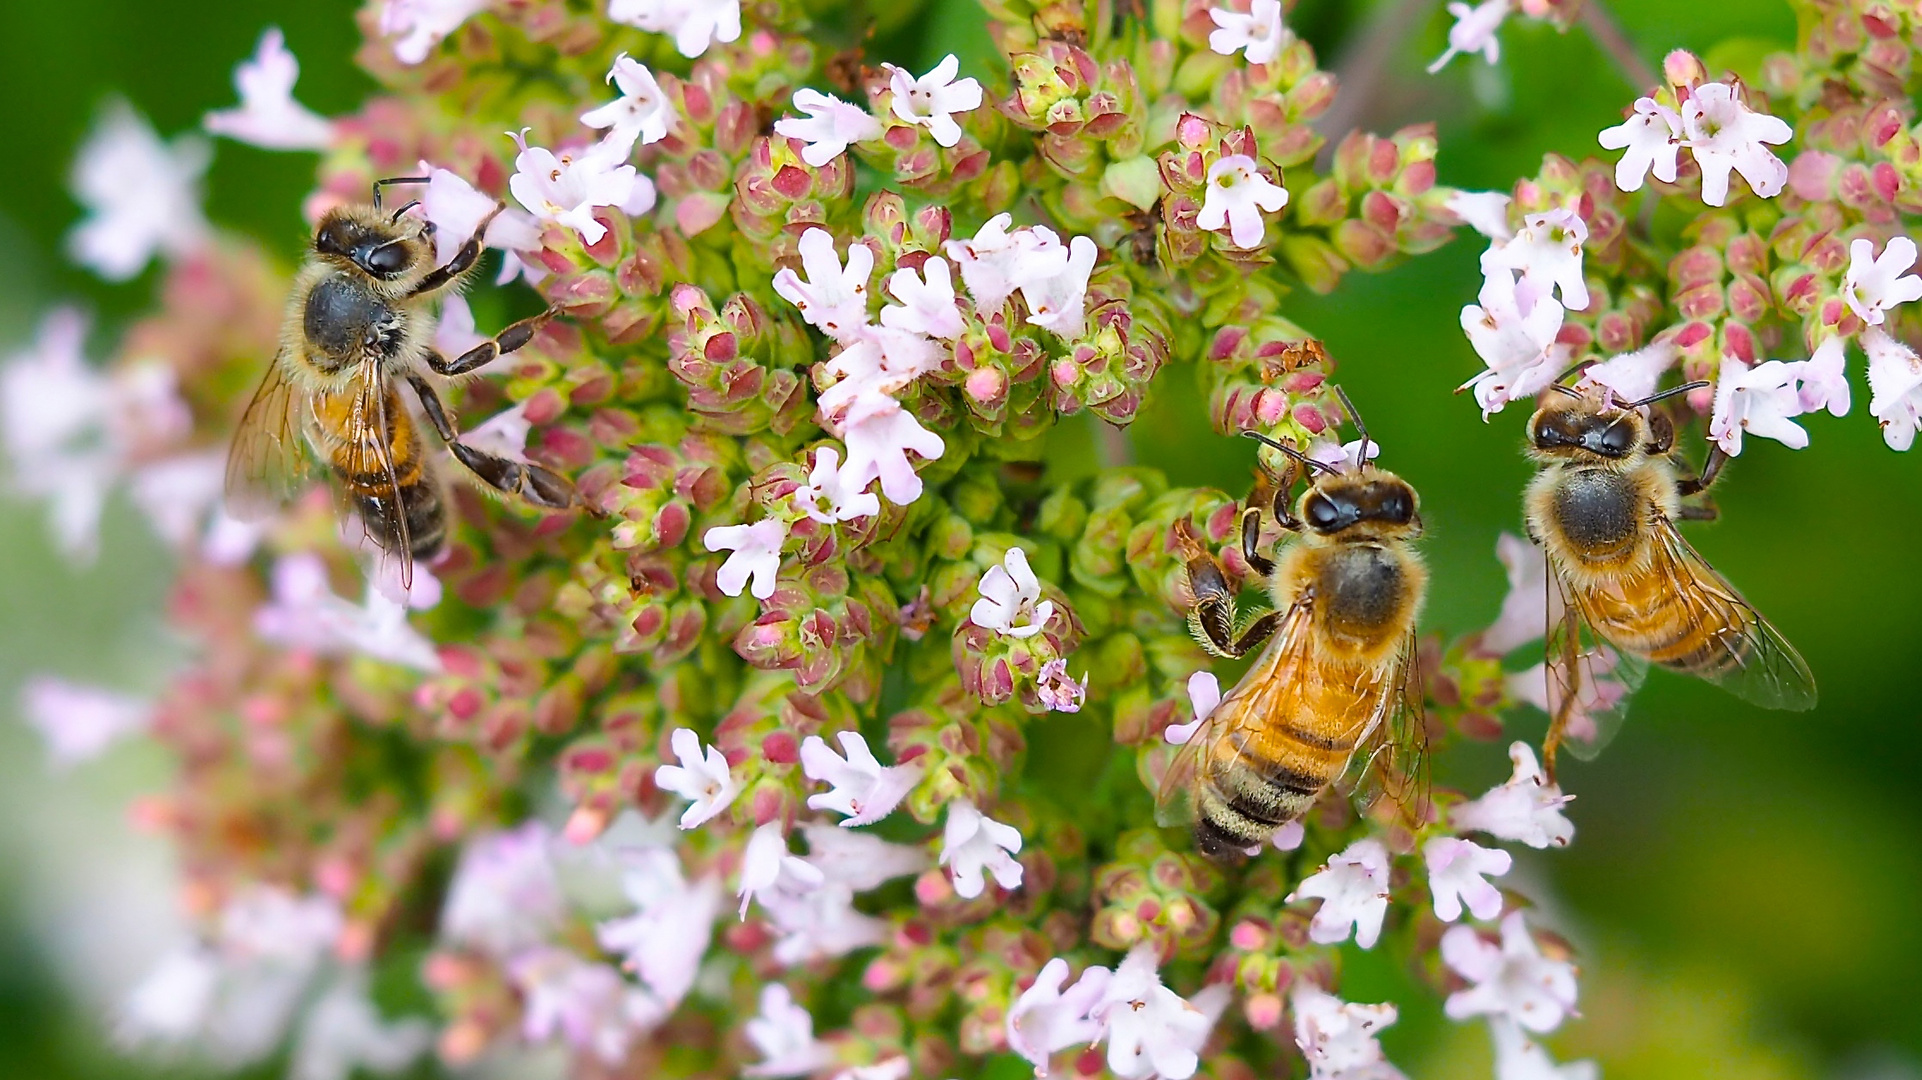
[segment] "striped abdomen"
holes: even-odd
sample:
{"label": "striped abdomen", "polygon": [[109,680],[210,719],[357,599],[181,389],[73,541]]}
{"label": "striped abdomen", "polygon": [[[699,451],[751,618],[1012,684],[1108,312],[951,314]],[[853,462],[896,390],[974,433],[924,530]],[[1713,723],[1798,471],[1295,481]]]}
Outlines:
{"label": "striped abdomen", "polygon": [[1724,592],[1719,582],[1704,579],[1692,564],[1678,560],[1667,546],[1649,538],[1647,558],[1638,561],[1640,568],[1595,579],[1585,586],[1571,584],[1573,598],[1594,630],[1617,648],[1674,670],[1713,679],[1741,665],[1747,656],[1754,615],[1746,605]]}
{"label": "striped abdomen", "polygon": [[352,506],[373,539],[389,553],[404,552],[424,561],[438,554],[446,537],[446,515],[439,484],[412,418],[398,395],[388,386],[369,393],[357,385],[344,392],[315,394],[312,404],[315,424],[326,447],[325,454]]}

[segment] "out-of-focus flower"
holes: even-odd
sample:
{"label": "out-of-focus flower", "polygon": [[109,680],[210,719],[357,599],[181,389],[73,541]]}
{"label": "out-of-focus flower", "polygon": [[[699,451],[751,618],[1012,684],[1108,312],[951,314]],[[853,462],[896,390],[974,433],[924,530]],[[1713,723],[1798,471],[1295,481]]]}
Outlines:
{"label": "out-of-focus flower", "polygon": [[1012,857],[1022,849],[1022,837],[1016,829],[985,816],[968,799],[951,800],[948,805],[940,863],[950,868],[955,893],[968,900],[980,896],[985,887],[984,872],[991,873],[1001,887],[1010,890],[1018,888],[1023,880],[1023,867]]}
{"label": "out-of-focus flower", "polygon": [[1562,793],[1559,785],[1548,782],[1529,743],[1518,741],[1511,745],[1509,755],[1514,766],[1512,777],[1475,800],[1455,806],[1448,815],[1455,828],[1484,832],[1499,839],[1521,842],[1533,848],[1568,845],[1574,834],[1574,826],[1561,811],[1573,797]]}
{"label": "out-of-focus flower", "polygon": [[1158,974],[1155,947],[1145,942],[1133,947],[1109,979],[1089,1016],[1102,1026],[1102,1037],[1107,1043],[1107,1066],[1120,1080],[1142,1080],[1153,1075],[1168,1080],[1183,1080],[1194,1075],[1200,1065],[1198,1055],[1227,999],[1224,986],[1204,989],[1192,1003],[1162,984]]}
{"label": "out-of-focus flower", "polygon": [[925,260],[922,271],[926,282],[911,269],[898,269],[887,280],[888,291],[901,303],[883,308],[879,318],[883,326],[947,339],[959,337],[966,328],[957,304],[949,266],[945,259],[936,256]]}
{"label": "out-of-focus flower", "polygon": [[[432,643],[413,629],[407,620],[408,604],[388,597],[371,578],[363,604],[356,605],[332,592],[324,562],[311,552],[282,556],[273,567],[273,598],[255,613],[254,626],[262,638],[287,646],[327,654],[355,653],[428,672],[440,671],[440,658]],[[423,568],[415,566],[416,585],[425,586],[428,576]]]}
{"label": "out-of-focus flower", "polygon": [[1477,232],[1491,240],[1504,241],[1515,235],[1508,219],[1511,196],[1502,192],[1478,192],[1457,190],[1448,197],[1445,204],[1448,209]]}
{"label": "out-of-focus flower", "polygon": [[1430,73],[1438,72],[1457,55],[1480,52],[1489,64],[1498,63],[1500,50],[1497,32],[1513,7],[1512,0],[1485,0],[1480,4],[1472,6],[1461,2],[1448,3],[1447,11],[1457,20],[1448,32],[1448,49],[1427,68]]}
{"label": "out-of-focus flower", "polygon": [[740,0],[609,0],[606,13],[609,20],[672,36],[681,55],[689,58],[703,55],[714,42],[731,43],[739,39],[742,31]]}
{"label": "out-of-focus flower", "polygon": [[96,687],[77,684],[49,676],[37,676],[29,679],[22,691],[22,715],[27,723],[38,731],[48,747],[50,762],[58,769],[95,758],[109,746],[128,735],[145,730],[152,717],[153,705],[143,699]]}
{"label": "out-of-focus flower", "polygon": [[751,837],[743,855],[738,894],[740,900],[739,917],[744,920],[749,907],[756,896],[778,888],[796,892],[804,892],[820,887],[825,881],[825,875],[819,868],[792,854],[788,848],[785,829],[780,821],[771,821],[757,828]]}
{"label": "out-of-focus flower", "polygon": [[1512,857],[1505,851],[1484,848],[1470,841],[1452,837],[1437,836],[1424,843],[1423,853],[1429,876],[1430,891],[1436,916],[1446,922],[1453,922],[1460,918],[1464,907],[1478,919],[1489,920],[1500,914],[1504,903],[1501,894],[1485,877],[1506,875],[1512,864]]}
{"label": "out-of-focus flower", "polygon": [[679,827],[684,830],[697,827],[724,811],[741,791],[740,784],[732,775],[727,759],[717,747],[707,746],[704,751],[700,738],[690,728],[676,728],[670,737],[670,746],[681,764],[658,766],[655,775],[656,786],[692,801],[679,820]]}
{"label": "out-of-focus flower", "polygon": [[1036,692],[1042,703],[1048,710],[1062,712],[1078,712],[1085,699],[1089,676],[1084,675],[1078,683],[1067,673],[1067,662],[1065,658],[1057,658],[1046,662],[1036,676]]}
{"label": "out-of-focus flower", "polygon": [[896,1056],[872,1064],[850,1068],[835,1075],[832,1080],[907,1080],[911,1076],[912,1068],[910,1061],[904,1056]]}
{"label": "out-of-focus flower", "polygon": [[1886,444],[1892,449],[1905,452],[1913,444],[1918,425],[1922,423],[1922,361],[1913,350],[1878,327],[1870,327],[1863,335],[1861,340],[1868,357],[1868,379],[1872,395],[1869,412],[1881,424]]}
{"label": "out-of-focus flower", "polygon": [[1781,361],[1767,361],[1752,368],[1731,356],[1725,356],[1715,391],[1713,412],[1707,434],[1730,456],[1741,454],[1744,433],[1774,439],[1795,450],[1808,446],[1808,432],[1790,419],[1804,412],[1797,383],[1798,367]]}
{"label": "out-of-focus flower", "polygon": [[1294,1018],[1294,1039],[1310,1067],[1309,1080],[1399,1080],[1404,1075],[1387,1061],[1378,1040],[1378,1032],[1395,1023],[1399,1011],[1390,1003],[1369,1005],[1348,1003],[1308,982],[1298,982],[1290,997]]}
{"label": "out-of-focus flower", "polygon": [[886,817],[921,778],[924,769],[916,764],[881,766],[858,731],[842,731],[837,736],[846,758],[838,755],[818,736],[808,736],[801,745],[800,758],[804,774],[810,779],[831,785],[832,791],[810,796],[806,802],[810,809],[833,811],[847,816],[840,824],[844,827],[867,825]]}
{"label": "out-of-focus flower", "polygon": [[770,950],[773,960],[787,968],[842,956],[857,949],[873,946],[886,940],[891,926],[886,922],[858,911],[853,905],[854,888],[842,882],[830,880],[821,887],[799,893],[778,890],[762,900],[770,921],[781,935]]}
{"label": "out-of-focus flower", "polygon": [[1634,102],[1632,114],[1621,124],[1601,131],[1598,136],[1599,145],[1606,149],[1626,151],[1618,162],[1614,174],[1617,187],[1626,192],[1639,191],[1650,173],[1663,182],[1672,183],[1677,179],[1679,153],[1683,145],[1684,132],[1680,114],[1650,97],[1641,97]]}
{"label": "out-of-focus flower", "polygon": [[787,522],[769,517],[757,523],[709,528],[703,535],[703,544],[710,553],[726,550],[731,552],[717,573],[716,584],[728,596],[739,596],[745,587],[756,599],[765,600],[774,594],[782,557],[782,548],[788,536]]}
{"label": "out-of-focus flower", "polygon": [[977,625],[1014,638],[1028,638],[1040,633],[1055,611],[1052,601],[1042,599],[1040,583],[1030,567],[1024,550],[1017,546],[1008,548],[1001,564],[989,568],[978,585],[980,596],[971,609],[970,620]]}
{"label": "out-of-focus flower", "polygon": [[1006,1029],[1008,1047],[1031,1063],[1038,1078],[1048,1076],[1051,1055],[1071,1047],[1090,1044],[1102,1036],[1106,1026],[1089,1015],[1101,1003],[1113,971],[1094,965],[1085,970],[1072,986],[1065,987],[1069,969],[1067,961],[1057,956],[1049,960],[1013,1004],[1008,1013]]}
{"label": "out-of-focus flower", "polygon": [[1259,173],[1256,161],[1248,155],[1236,154],[1221,157],[1210,166],[1203,203],[1196,218],[1197,228],[1218,232],[1226,229],[1234,244],[1242,248],[1256,248],[1264,239],[1265,225],[1262,212],[1277,212],[1287,205],[1289,194],[1285,188],[1269,181]]}
{"label": "out-of-focus flower", "polygon": [[1562,369],[1565,349],[1555,343],[1564,318],[1564,307],[1548,295],[1535,298],[1531,306],[1524,306],[1520,288],[1506,270],[1486,278],[1477,304],[1463,307],[1460,323],[1476,351],[1488,368],[1464,384],[1462,389],[1472,388],[1485,418],[1512,402],[1531,398],[1552,382]]}
{"label": "out-of-focus flower", "polygon": [[832,447],[824,446],[816,449],[814,463],[807,483],[796,488],[792,496],[795,504],[808,517],[823,524],[831,524],[874,515],[881,511],[877,495],[850,486],[847,481],[848,473],[839,467],[839,453]]}
{"label": "out-of-focus flower", "polygon": [[1552,289],[1559,292],[1564,309],[1581,310],[1588,306],[1589,297],[1583,275],[1583,247],[1588,237],[1588,228],[1580,216],[1567,208],[1556,208],[1525,216],[1523,226],[1508,240],[1492,243],[1480,260],[1483,273],[1491,276],[1513,271],[1519,274],[1517,292],[1526,296],[1546,298]]}
{"label": "out-of-focus flower", "polygon": [[669,1011],[648,992],[629,983],[610,965],[586,961],[566,948],[548,947],[519,955],[508,966],[509,976],[523,997],[523,1035],[529,1042],[537,1044],[559,1039],[575,1050],[592,1054],[609,1066],[623,1062],[634,1039],[659,1024]]}
{"label": "out-of-focus flower", "polygon": [[1657,340],[1637,351],[1622,354],[1586,368],[1579,385],[1595,384],[1607,387],[1619,401],[1639,401],[1654,394],[1662,377],[1679,357],[1680,351],[1672,342]]}
{"label": "out-of-focus flower", "polygon": [[1321,944],[1334,944],[1347,940],[1352,931],[1357,945],[1364,949],[1372,948],[1378,939],[1388,905],[1389,875],[1389,854],[1379,839],[1363,838],[1329,859],[1325,867],[1304,880],[1286,900],[1291,903],[1298,898],[1320,898],[1323,902],[1310,922],[1310,939]]}
{"label": "out-of-focus flower", "polygon": [[910,450],[927,460],[940,459],[946,448],[939,435],[925,428],[895,400],[884,395],[874,395],[856,404],[843,421],[842,437],[848,452],[848,460],[842,471],[842,483],[862,489],[879,478],[882,494],[898,506],[910,505],[921,496],[925,486],[906,455]]}
{"label": "out-of-focus flower", "polygon": [[1443,961],[1472,984],[1450,996],[1445,1003],[1445,1013],[1456,1021],[1479,1015],[1507,1017],[1535,1033],[1553,1031],[1575,1007],[1577,992],[1574,967],[1566,962],[1543,956],[1519,910],[1506,915],[1501,924],[1501,944],[1490,943],[1468,925],[1453,927],[1443,935],[1440,948]]}
{"label": "out-of-focus flower", "polygon": [[203,120],[203,128],[213,134],[222,135],[269,150],[319,150],[327,148],[333,137],[333,124],[294,100],[292,92],[299,70],[297,59],[286,48],[281,30],[272,26],[262,34],[255,56],[237,67],[234,79],[241,98],[240,108],[207,113]]}
{"label": "out-of-focus flower", "polygon": [[780,269],[773,278],[773,289],[800,311],[804,320],[845,345],[856,341],[860,331],[868,325],[868,284],[874,265],[873,251],[859,242],[849,246],[845,268],[835,249],[834,237],[824,229],[810,228],[804,232],[797,245],[807,277],[805,281],[790,268]]}
{"label": "out-of-focus flower", "polygon": [[807,144],[800,156],[809,165],[820,169],[845,152],[850,144],[880,137],[885,132],[881,122],[865,109],[830,95],[804,88],[796,91],[793,98],[794,107],[806,114],[805,118],[786,117],[775,122],[774,129],[778,135],[801,140]]}
{"label": "out-of-focus flower", "polygon": [[[436,261],[445,264],[498,206],[496,199],[479,191],[457,174],[420,162],[420,170],[430,178],[421,195],[423,216],[435,225]],[[482,239],[486,246],[504,251],[505,259],[496,283],[505,284],[524,273],[532,282],[546,275],[545,270],[525,262],[517,253],[541,248],[540,227],[533,217],[519,208],[507,207],[494,216]],[[443,313],[454,298],[443,300]]]}
{"label": "out-of-focus flower", "polygon": [[1516,535],[1504,532],[1497,537],[1496,553],[1506,572],[1508,586],[1497,621],[1481,634],[1478,648],[1488,655],[1500,657],[1531,641],[1543,638],[1552,622],[1561,616],[1560,590],[1551,588],[1545,556],[1536,545]]}
{"label": "out-of-focus flower", "polygon": [[200,180],[210,161],[212,151],[206,139],[196,134],[182,135],[169,144],[163,142],[143,118],[121,100],[109,105],[79,150],[71,179],[72,188],[89,215],[69,234],[69,252],[77,262],[111,281],[127,280],[139,273],[156,254],[175,260],[201,249],[211,236],[201,208]]}
{"label": "out-of-focus flower", "polygon": [[1252,0],[1249,11],[1245,14],[1224,8],[1211,8],[1208,13],[1217,27],[1209,36],[1209,48],[1217,54],[1232,55],[1240,49],[1249,64],[1268,64],[1275,60],[1293,37],[1284,25],[1281,0]]}
{"label": "out-of-focus flower", "polygon": [[396,39],[393,45],[394,54],[404,65],[420,64],[438,43],[472,16],[488,7],[492,0],[385,0],[380,13],[379,31],[382,36]]}
{"label": "out-of-focus flower", "polygon": [[[1570,740],[1593,744],[1604,734],[1599,724],[1604,716],[1613,712],[1632,688],[1616,673],[1621,664],[1621,654],[1609,646],[1601,645],[1580,654],[1576,660],[1577,696],[1565,716],[1565,733]],[[1557,713],[1563,698],[1565,677],[1558,671],[1552,675],[1545,661],[1523,670],[1511,673],[1504,680],[1505,691],[1514,700],[1527,703],[1552,716]]]}
{"label": "out-of-focus flower", "polygon": [[408,1067],[432,1045],[434,1027],[424,1018],[415,1017],[386,1022],[368,995],[364,971],[340,976],[309,1008],[294,1040],[287,1074],[290,1080],[348,1080],[360,1074],[392,1075]]}
{"label": "out-of-focus flower", "polygon": [[854,892],[865,892],[895,878],[919,873],[928,867],[927,853],[923,847],[889,843],[868,832],[854,832],[821,823],[806,823],[802,827],[810,849],[806,862],[820,870],[828,886],[842,886]]}
{"label": "out-of-focus flower", "polygon": [[532,424],[526,412],[527,403],[523,401],[503,409],[478,425],[462,433],[461,442],[469,447],[525,464],[525,451]]}
{"label": "out-of-focus flower", "polygon": [[597,244],[606,234],[606,227],[592,214],[597,207],[633,207],[637,191],[647,191],[646,204],[652,206],[652,183],[637,173],[634,167],[605,154],[564,152],[558,155],[543,147],[528,147],[522,133],[509,133],[520,149],[515,161],[516,172],[509,180],[509,189],[518,201],[536,218],[576,229],[586,244]]}
{"label": "out-of-focus flower", "polygon": [[1098,249],[1090,238],[1078,236],[1071,239],[1065,250],[1065,257],[1053,273],[1030,273],[1021,280],[1021,292],[1031,311],[1027,323],[1040,326],[1067,340],[1079,338],[1085,326],[1086,294],[1091,274],[1098,256]]}
{"label": "out-of-focus flower", "polygon": [[1222,696],[1218,679],[1212,672],[1199,671],[1190,675],[1186,685],[1195,719],[1187,724],[1169,726],[1164,732],[1164,740],[1172,745],[1185,745],[1208,718],[1220,701]]}
{"label": "out-of-focus flower", "polygon": [[552,838],[547,827],[538,821],[529,821],[514,829],[480,835],[468,841],[449,887],[440,922],[441,937],[456,944],[482,949],[501,957],[545,942],[565,915],[565,902],[550,852]]}
{"label": "out-of-focus flower", "polygon": [[[490,339],[477,332],[475,319],[470,306],[462,295],[454,294],[443,299],[435,330],[434,347],[443,357],[457,357]],[[467,436],[463,432],[463,443]]]}
{"label": "out-of-focus flower", "polygon": [[1830,336],[1816,347],[1807,360],[1795,365],[1799,385],[1799,404],[1805,414],[1825,410],[1838,417],[1847,415],[1851,407],[1851,391],[1846,372],[1846,353],[1844,339]]}
{"label": "out-of-focus flower", "polygon": [[1539,1044],[1530,1039],[1520,1025],[1504,1017],[1492,1017],[1489,1024],[1495,1052],[1495,1080],[1599,1080],[1600,1070],[1594,1062],[1584,1061],[1558,1065]]}
{"label": "out-of-focus flower", "polygon": [[1681,114],[1686,143],[1701,171],[1703,202],[1714,207],[1726,203],[1731,171],[1739,172],[1758,196],[1769,199],[1780,193],[1788,180],[1789,169],[1767,146],[1788,142],[1794,130],[1779,118],[1750,110],[1728,83],[1709,83],[1696,87],[1683,104]]}
{"label": "out-of-focus flower", "polygon": [[763,1060],[743,1068],[742,1075],[749,1078],[801,1077],[825,1068],[835,1061],[832,1048],[814,1038],[812,1018],[808,1010],[795,1002],[790,991],[783,983],[770,982],[761,989],[759,1015],[746,1020],[744,1032]]}
{"label": "out-of-focus flower", "polygon": [[667,848],[649,848],[622,853],[627,865],[621,877],[622,891],[637,909],[634,914],[603,921],[595,929],[601,947],[625,955],[624,964],[658,997],[664,1010],[672,1011],[689,991],[708,948],[723,897],[719,880],[708,876],[690,884],[682,874],[678,858]]}
{"label": "out-of-focus flower", "polygon": [[1882,325],[1889,311],[1903,304],[1922,298],[1922,276],[1906,273],[1915,263],[1918,251],[1914,241],[1905,236],[1898,236],[1889,240],[1880,256],[1875,256],[1873,242],[1866,238],[1856,238],[1850,245],[1850,265],[1844,277],[1841,294],[1852,311],[1870,326]]}
{"label": "out-of-focus flower", "polygon": [[951,52],[927,74],[915,79],[908,71],[892,65],[884,65],[890,76],[891,108],[896,117],[906,123],[926,127],[936,142],[943,147],[956,146],[963,132],[953,115],[980,108],[983,97],[979,83],[973,78],[955,79],[959,66],[958,58]]}
{"label": "out-of-focus flower", "polygon": [[581,115],[580,122],[590,128],[608,130],[604,144],[606,154],[617,160],[625,160],[636,143],[647,145],[665,139],[679,118],[649,69],[623,52],[617,56],[607,75],[607,80],[619,88],[620,98]]}

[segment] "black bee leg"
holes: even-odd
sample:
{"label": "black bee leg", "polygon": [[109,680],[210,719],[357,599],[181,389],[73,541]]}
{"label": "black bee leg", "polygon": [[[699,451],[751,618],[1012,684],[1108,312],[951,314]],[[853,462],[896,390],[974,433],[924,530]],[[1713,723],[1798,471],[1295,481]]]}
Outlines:
{"label": "black bee leg", "polygon": [[1194,597],[1189,614],[1189,631],[1206,651],[1218,656],[1237,657],[1242,654],[1235,650],[1235,628],[1237,616],[1233,592],[1222,569],[1212,556],[1204,554],[1187,562],[1188,586]]}
{"label": "black bee leg", "polygon": [[1708,489],[1715,481],[1727,458],[1718,445],[1711,443],[1699,478],[1682,480],[1678,487],[1679,493],[1685,497],[1692,496]]}
{"label": "black bee leg", "polygon": [[1273,515],[1281,527],[1291,532],[1299,532],[1302,527],[1301,521],[1292,514],[1289,504],[1289,487],[1284,486],[1276,488],[1274,492],[1271,509]]}
{"label": "black bee leg", "polygon": [[539,465],[515,461],[468,446],[459,441],[459,434],[433,386],[418,374],[409,374],[409,380],[431,424],[456,458],[482,481],[507,495],[517,496],[542,507],[564,509],[573,505],[575,498],[574,486],[565,478]]}
{"label": "black bee leg", "polygon": [[1261,507],[1252,506],[1243,510],[1241,521],[1241,538],[1242,552],[1245,559],[1254,570],[1264,578],[1274,571],[1274,563],[1260,552]]}
{"label": "black bee leg", "polygon": [[1275,633],[1283,618],[1283,612],[1270,611],[1255,619],[1241,634],[1234,643],[1231,655],[1237,657],[1245,655],[1264,643]]}
{"label": "black bee leg", "polygon": [[458,434],[437,392],[421,375],[409,373],[408,379],[430,422],[442,440],[450,445],[458,440]]}
{"label": "black bee leg", "polygon": [[528,344],[543,325],[559,313],[559,309],[551,307],[536,315],[510,324],[493,339],[483,342],[450,361],[436,353],[429,353],[428,364],[438,374],[451,376],[467,373],[490,363],[502,355],[516,351]]}
{"label": "black bee leg", "polygon": [[1705,498],[1697,502],[1683,505],[1678,508],[1676,520],[1693,521],[1713,521],[1719,519],[1719,508],[1711,501]]}
{"label": "black bee leg", "polygon": [[485,232],[491,223],[505,208],[505,204],[497,202],[495,209],[486,216],[448,262],[425,275],[411,290],[410,296],[421,296],[438,290],[457,280],[475,266],[483,250]]}

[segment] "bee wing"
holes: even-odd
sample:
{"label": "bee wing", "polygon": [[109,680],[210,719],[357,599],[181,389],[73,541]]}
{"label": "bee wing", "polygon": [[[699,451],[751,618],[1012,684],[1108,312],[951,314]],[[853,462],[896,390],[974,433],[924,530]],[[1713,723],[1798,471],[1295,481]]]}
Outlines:
{"label": "bee wing", "polygon": [[[1597,756],[1619,731],[1628,714],[1630,699],[1645,679],[1649,664],[1644,658],[1616,649],[1596,633],[1579,603],[1569,596],[1557,567],[1551,566],[1547,587],[1551,590],[1550,611],[1559,603],[1561,616],[1546,636],[1546,656],[1542,668],[1519,673],[1515,678],[1523,681],[1519,693],[1545,710],[1572,754],[1586,761]],[[1531,687],[1525,680],[1540,679],[1542,683]]]}
{"label": "bee wing", "polygon": [[1427,823],[1431,809],[1429,743],[1418,641],[1411,629],[1397,658],[1395,671],[1384,687],[1365,755],[1358,753],[1349,767],[1357,775],[1356,800],[1364,812],[1385,797],[1395,804],[1411,828]]}
{"label": "bee wing", "polygon": [[1804,712],[1816,705],[1817,691],[1812,673],[1796,649],[1689,544],[1665,517],[1656,524],[1659,542],[1657,563],[1675,594],[1687,603],[1692,613],[1705,624],[1722,627],[1711,639],[1716,655],[1701,676],[1745,700],[1765,708]]}
{"label": "bee wing", "polygon": [[225,481],[227,511],[239,520],[253,521],[268,517],[302,488],[309,478],[312,462],[304,442],[302,415],[304,400],[289,376],[284,349],[270,364],[240,420],[229,451]]}
{"label": "bee wing", "polygon": [[[392,448],[393,409],[402,407],[398,398],[390,393],[377,367],[367,365],[356,380],[335,465],[351,476],[381,476],[380,494],[373,495],[388,506],[383,521],[371,521],[361,512],[354,493],[344,485],[335,485],[336,506],[344,529],[359,528],[362,540],[377,550],[380,561],[395,560],[402,590],[412,589],[413,562],[407,512]],[[359,497],[369,497],[364,490]]]}
{"label": "bee wing", "polygon": [[[1305,596],[1290,608],[1254,665],[1182,745],[1176,748],[1158,784],[1155,819],[1160,826],[1171,826],[1192,823],[1197,813],[1190,793],[1202,763],[1210,758],[1215,743],[1240,731],[1259,729],[1275,722],[1275,718],[1292,714],[1301,683],[1292,675],[1306,663],[1311,645],[1312,601]],[[1238,760],[1246,740],[1235,740],[1233,754]]]}

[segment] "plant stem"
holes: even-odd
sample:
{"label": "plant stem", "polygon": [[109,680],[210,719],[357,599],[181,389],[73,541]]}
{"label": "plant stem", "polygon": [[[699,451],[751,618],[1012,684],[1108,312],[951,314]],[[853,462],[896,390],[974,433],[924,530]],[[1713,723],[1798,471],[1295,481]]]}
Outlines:
{"label": "plant stem", "polygon": [[1634,46],[1606,6],[1603,0],[1587,0],[1582,5],[1579,16],[1582,25],[1594,41],[1612,60],[1617,70],[1636,91],[1644,91],[1659,85],[1660,79],[1652,66],[1638,54]]}

